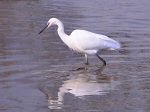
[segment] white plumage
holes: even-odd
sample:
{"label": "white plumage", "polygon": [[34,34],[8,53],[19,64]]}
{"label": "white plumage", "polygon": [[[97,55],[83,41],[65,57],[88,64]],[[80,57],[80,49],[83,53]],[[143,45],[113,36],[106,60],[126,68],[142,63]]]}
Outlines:
{"label": "white plumage", "polygon": [[47,26],[44,29],[39,32],[39,34],[41,33],[47,28],[53,25],[57,25],[58,27],[57,32],[58,30],[58,34],[64,43],[71,49],[78,52],[83,53],[85,54],[86,62],[86,64],[88,64],[88,60],[87,55],[96,55],[102,62],[103,60],[103,64],[106,65],[105,59],[104,61],[97,53],[99,50],[104,49],[108,49],[113,50],[118,49],[120,48],[120,44],[116,41],[104,35],[94,33],[84,30],[75,30],[69,35],[67,35],[64,31],[64,27],[62,22],[56,18],[52,18],[47,22]]}
{"label": "white plumage", "polygon": [[[112,39],[104,35],[98,34],[83,30],[74,30],[69,37],[70,37],[70,41],[71,39],[74,43],[76,45],[85,53],[89,54],[87,51],[96,51],[96,52],[101,49],[116,49],[120,48],[120,44]],[[95,54],[93,53],[95,52],[91,53],[90,54]]]}

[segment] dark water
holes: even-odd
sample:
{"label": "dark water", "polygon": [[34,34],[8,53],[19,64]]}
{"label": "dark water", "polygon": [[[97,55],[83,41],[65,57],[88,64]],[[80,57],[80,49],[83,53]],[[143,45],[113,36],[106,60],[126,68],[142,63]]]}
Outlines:
{"label": "dark water", "polygon": [[[150,32],[150,0],[82,0],[78,1],[58,0],[1,0],[0,3],[0,112],[149,112],[150,110]],[[72,71],[75,68],[84,66],[84,58],[81,54],[74,53],[67,48],[61,41],[56,32],[56,28],[46,31],[40,35],[37,34],[50,17],[57,17],[63,21],[65,26],[65,31],[69,34],[74,29],[78,28],[104,34],[118,41],[122,44],[122,48],[118,51],[104,51],[100,52],[101,55],[108,63],[105,69],[101,72],[98,71],[98,67],[103,64],[94,57],[90,57],[90,65],[87,71],[82,70]]]}

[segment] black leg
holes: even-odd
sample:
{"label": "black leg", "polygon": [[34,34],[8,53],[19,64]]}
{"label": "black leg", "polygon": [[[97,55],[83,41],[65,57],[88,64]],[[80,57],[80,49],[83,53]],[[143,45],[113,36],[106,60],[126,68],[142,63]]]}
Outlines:
{"label": "black leg", "polygon": [[88,57],[86,53],[85,56],[85,60],[86,60],[85,64],[88,65]]}
{"label": "black leg", "polygon": [[103,62],[103,66],[106,66],[106,61],[97,54],[95,55]]}

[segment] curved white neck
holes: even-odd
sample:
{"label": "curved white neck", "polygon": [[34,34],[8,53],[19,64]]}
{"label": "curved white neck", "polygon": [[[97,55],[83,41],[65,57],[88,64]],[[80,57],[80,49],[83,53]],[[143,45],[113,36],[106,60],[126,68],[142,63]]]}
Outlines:
{"label": "curved white neck", "polygon": [[58,30],[58,35],[59,35],[63,42],[67,44],[68,39],[68,35],[64,32],[64,26],[62,22],[58,20],[56,24],[58,27],[57,32]]}

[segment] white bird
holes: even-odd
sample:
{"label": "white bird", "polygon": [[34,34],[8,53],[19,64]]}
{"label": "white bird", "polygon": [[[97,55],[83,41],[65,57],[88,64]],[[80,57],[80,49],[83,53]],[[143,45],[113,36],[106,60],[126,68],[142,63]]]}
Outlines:
{"label": "white bird", "polygon": [[48,20],[46,27],[39,32],[39,34],[43,32],[46,28],[48,28],[53,25],[57,25],[58,27],[57,31],[59,36],[64,43],[71,49],[75,51],[80,53],[84,53],[85,55],[86,63],[88,66],[88,55],[95,55],[103,62],[103,66],[107,65],[106,64],[106,61],[98,55],[98,51],[102,49],[108,49],[113,50],[118,49],[120,48],[120,44],[116,41],[104,35],[94,33],[84,30],[78,30],[80,29],[75,30],[69,35],[67,35],[64,31],[64,26],[62,22],[58,19],[56,18],[52,18]]}

